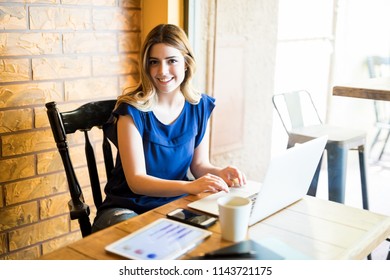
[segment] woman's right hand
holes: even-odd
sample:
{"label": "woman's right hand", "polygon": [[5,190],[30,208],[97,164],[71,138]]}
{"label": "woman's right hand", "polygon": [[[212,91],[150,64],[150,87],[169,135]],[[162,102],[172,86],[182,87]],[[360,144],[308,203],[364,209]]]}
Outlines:
{"label": "woman's right hand", "polygon": [[189,182],[188,187],[187,193],[190,194],[196,195],[204,192],[208,192],[215,193],[221,191],[229,192],[229,188],[225,181],[221,178],[218,176],[211,174],[207,174],[193,181]]}

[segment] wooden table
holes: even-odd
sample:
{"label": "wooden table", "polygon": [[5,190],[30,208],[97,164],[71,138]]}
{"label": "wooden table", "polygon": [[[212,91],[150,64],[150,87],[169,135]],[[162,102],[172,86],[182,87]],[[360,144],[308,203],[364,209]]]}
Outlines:
{"label": "wooden table", "polygon": [[379,100],[390,101],[390,77],[383,77],[377,78],[369,79],[358,82],[353,83],[340,86],[334,86],[333,91],[333,96],[340,96],[360,98],[366,99]]}
{"label": "wooden table", "polygon": [[[363,259],[390,235],[390,217],[337,203],[308,196],[281,211],[256,224],[249,229],[250,238],[260,241],[270,237],[278,240],[309,257],[315,259]],[[79,259],[124,259],[119,256],[105,252],[104,247],[109,244],[127,235],[159,218],[165,217],[165,214],[177,208],[186,208],[189,202],[198,199],[204,195],[198,196],[188,196],[146,213],[91,235],[57,250],[42,256],[41,259],[47,260],[52,259],[60,260]],[[233,244],[221,239],[219,222],[208,229],[214,234],[182,258],[187,259]]]}

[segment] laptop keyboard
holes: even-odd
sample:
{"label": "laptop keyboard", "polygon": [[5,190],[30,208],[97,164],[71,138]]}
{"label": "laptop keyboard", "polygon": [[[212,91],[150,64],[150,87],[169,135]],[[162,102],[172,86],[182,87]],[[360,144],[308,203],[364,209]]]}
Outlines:
{"label": "laptop keyboard", "polygon": [[250,213],[252,213],[253,209],[254,209],[254,205],[257,198],[258,194],[252,194],[252,195],[248,197],[252,202],[251,209]]}

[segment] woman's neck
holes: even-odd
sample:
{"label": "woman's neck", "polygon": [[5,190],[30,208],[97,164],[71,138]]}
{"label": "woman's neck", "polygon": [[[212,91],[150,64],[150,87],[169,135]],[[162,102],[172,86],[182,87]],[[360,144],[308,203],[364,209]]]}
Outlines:
{"label": "woman's neck", "polygon": [[179,93],[173,95],[159,94],[157,103],[153,110],[154,115],[156,116],[159,121],[165,124],[172,124],[179,116],[183,109],[185,103],[185,99],[183,95],[179,91]]}

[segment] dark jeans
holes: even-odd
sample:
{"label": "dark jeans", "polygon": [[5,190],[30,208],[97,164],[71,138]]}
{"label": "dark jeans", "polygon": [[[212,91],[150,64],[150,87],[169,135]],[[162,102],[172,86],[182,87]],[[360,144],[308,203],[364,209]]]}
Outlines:
{"label": "dark jeans", "polygon": [[129,219],[138,215],[134,211],[124,208],[108,208],[100,211],[98,213],[94,220],[94,222],[92,228],[92,232],[96,232],[110,226]]}

